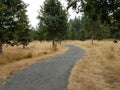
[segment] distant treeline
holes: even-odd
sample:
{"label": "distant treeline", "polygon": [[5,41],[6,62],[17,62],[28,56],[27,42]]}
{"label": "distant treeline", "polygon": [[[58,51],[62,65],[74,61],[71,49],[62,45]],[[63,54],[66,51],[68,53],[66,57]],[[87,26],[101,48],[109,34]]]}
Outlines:
{"label": "distant treeline", "polygon": [[[79,17],[75,17],[74,19],[70,19],[68,22],[68,30],[67,28],[65,36],[62,36],[61,34],[60,39],[76,40],[84,40],[91,39],[91,36],[93,36],[93,38],[97,40],[110,39],[120,39],[120,32],[119,28],[116,27],[118,26],[112,26],[109,24],[105,23],[101,23],[101,21],[100,20],[93,22],[90,18],[83,16],[81,18]],[[42,41],[43,40],[51,40],[49,36],[50,35],[47,35],[46,31],[45,33],[42,27],[41,25],[40,27],[38,27],[35,31],[33,28],[33,37],[34,37],[33,39]],[[94,30],[93,28],[94,25]]]}

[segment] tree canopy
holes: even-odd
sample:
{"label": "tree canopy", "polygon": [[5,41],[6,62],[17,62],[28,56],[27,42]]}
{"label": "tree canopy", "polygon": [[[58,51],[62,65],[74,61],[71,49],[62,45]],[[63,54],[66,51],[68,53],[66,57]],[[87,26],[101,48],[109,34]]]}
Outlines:
{"label": "tree canopy", "polygon": [[40,20],[39,25],[40,25],[44,26],[42,28],[44,31],[45,33],[46,31],[49,36],[53,41],[53,46],[55,46],[55,42],[54,44],[55,39],[59,39],[64,37],[66,35],[66,31],[68,27],[67,18],[67,13],[65,9],[64,10],[61,4],[58,0],[45,0],[44,5],[40,8],[42,8],[39,13],[38,19]]}
{"label": "tree canopy", "polygon": [[[0,55],[2,52],[2,44],[4,44],[4,43],[12,45],[12,46],[18,44],[24,44],[20,42],[26,42],[25,41],[25,39],[21,39],[23,40],[21,41],[20,38],[25,37],[26,38],[29,31],[28,32],[29,27],[28,23],[29,25],[28,19],[26,13],[26,9],[27,5],[21,0],[1,0],[0,3]],[[23,35],[23,34],[27,34],[24,36]]]}
{"label": "tree canopy", "polygon": [[[99,31],[97,27],[97,29],[95,29],[97,25],[97,22],[100,21],[99,25],[100,24],[104,26],[103,27],[105,26],[105,22],[107,27],[108,26],[107,24],[109,24],[111,28],[108,28],[111,30],[108,30],[112,33],[110,34],[112,38],[116,38],[119,39],[120,37],[120,33],[119,35],[120,31],[120,0],[67,0],[68,2],[68,10],[71,6],[73,9],[77,9],[78,14],[80,12],[84,12],[85,17],[89,18],[91,20],[89,24],[92,24],[92,29],[91,29],[93,33],[91,33],[91,37],[93,37],[93,34],[95,37],[94,33],[95,35],[95,32],[100,32],[102,33],[103,30],[100,29]],[[98,34],[96,35],[100,35],[100,33]]]}
{"label": "tree canopy", "polygon": [[[68,2],[68,8],[71,7],[76,8],[74,9],[78,9],[78,11],[83,11],[85,14],[86,15],[90,17],[91,19],[96,20],[98,18],[99,18],[103,21],[107,21],[109,24],[110,22],[111,17],[113,20],[118,20],[120,17],[119,18],[120,14],[120,0],[67,0]],[[80,4],[77,3],[82,3]]]}

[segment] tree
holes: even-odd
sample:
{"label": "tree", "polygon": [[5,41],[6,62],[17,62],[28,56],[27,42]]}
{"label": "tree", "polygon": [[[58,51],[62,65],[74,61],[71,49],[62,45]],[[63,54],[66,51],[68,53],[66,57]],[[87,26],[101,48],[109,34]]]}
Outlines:
{"label": "tree", "polygon": [[[106,39],[110,38],[110,30],[109,32],[110,27],[109,29],[110,26],[106,24],[100,22],[100,20],[97,20],[93,22],[91,19],[86,16],[83,16],[81,19],[81,26],[80,35],[82,40],[91,39],[91,38],[94,39],[103,40],[101,39]],[[92,42],[93,44],[93,41]]]}
{"label": "tree", "polygon": [[83,16],[81,22],[82,26],[81,24],[81,35],[84,36],[82,34],[86,35],[82,38],[81,36],[82,39],[91,39],[91,42],[93,46],[93,41],[96,37],[97,32],[100,30],[100,26],[99,21],[94,21],[88,17],[87,16]]}
{"label": "tree", "polygon": [[[73,8],[78,10],[79,12],[82,11],[86,14],[84,15],[86,15],[95,20],[96,19],[98,18],[96,17],[100,17],[100,18],[103,22],[104,20],[108,22],[110,21],[110,18],[108,17],[111,17],[117,20],[118,19],[114,17],[119,17],[120,13],[119,15],[120,9],[120,0],[67,0],[68,2],[68,8],[73,7]],[[77,4],[80,3],[82,4]]]}
{"label": "tree", "polygon": [[[84,10],[85,17],[89,18],[88,19],[88,21],[90,25],[89,29],[90,28],[89,30],[92,30],[90,32],[92,43],[93,46],[93,41],[95,37],[95,35],[97,28],[96,30],[97,25],[95,24],[98,22],[95,22],[99,19],[98,18],[96,14],[93,13],[95,13],[95,9],[91,7],[88,5],[89,6],[85,6],[84,9],[82,6],[83,12]],[[77,3],[81,1],[82,2],[83,5],[84,1],[88,2],[86,1],[88,0],[80,0],[80,1],[78,0],[67,0],[71,3],[68,4],[71,4],[67,7],[71,6],[76,9],[77,8],[79,12],[80,6],[77,6]],[[91,6],[92,2],[92,1],[89,0],[89,3]],[[93,4],[94,4],[95,3],[93,3]],[[85,12],[85,10],[86,10],[86,11]],[[83,30],[84,30],[84,29],[83,28]]]}
{"label": "tree", "polygon": [[[120,20],[120,0],[67,0],[68,2],[68,8],[73,7],[73,8],[78,10],[79,13],[80,11],[84,12],[85,16],[87,16],[93,21],[101,20],[102,23],[105,22],[111,25],[113,26],[111,27],[116,27],[114,23],[118,23]],[[118,25],[117,27],[119,27]],[[82,4],[79,4],[80,3]]]}
{"label": "tree", "polygon": [[15,31],[15,40],[18,42],[20,42],[18,43],[23,45],[23,49],[24,48],[28,45],[31,40],[30,33],[30,29],[29,22],[27,17],[28,17],[26,14],[26,9],[27,5],[26,4],[22,2],[23,3],[19,3],[23,6],[20,8],[19,7],[19,12],[17,12],[16,17],[17,19],[15,23],[15,27],[13,28],[17,29]]}
{"label": "tree", "polygon": [[46,40],[50,40],[51,39],[47,31],[45,29],[44,31],[44,26],[41,20],[38,24],[37,32],[38,40],[41,41]]}
{"label": "tree", "polygon": [[67,18],[67,14],[65,8],[64,10],[61,4],[58,0],[45,0],[44,4],[45,5],[40,8],[42,8],[39,13],[40,15],[39,14],[38,18],[42,24],[43,26],[43,30],[47,32],[49,36],[52,40],[53,49],[54,48],[56,48],[55,39],[60,38],[66,34],[66,31],[68,27]]}
{"label": "tree", "polygon": [[38,37],[37,33],[37,29],[36,29],[33,27],[31,27],[30,33],[32,42],[34,40],[39,40]]}
{"label": "tree", "polygon": [[108,27],[110,27],[109,25],[103,24],[99,21],[101,20],[98,20],[93,22],[90,18],[86,16],[82,16],[80,20],[80,18],[76,18],[74,19],[69,21],[69,26],[68,35],[68,39],[72,39],[72,40],[76,39],[81,40],[92,39],[92,45],[93,43],[93,39],[97,39],[100,40],[110,38],[110,32]]}
{"label": "tree", "polygon": [[118,39],[120,40],[120,21],[116,21],[118,22],[113,23],[112,28],[111,26],[110,32],[111,38]]}
{"label": "tree", "polygon": [[13,34],[14,30],[12,28],[14,24],[14,18],[13,17],[14,15],[12,11],[13,11],[10,6],[8,2],[5,0],[1,0],[0,3],[0,56],[2,53],[2,44],[5,43],[11,43],[9,41],[13,39]]}
{"label": "tree", "polygon": [[81,17],[80,26],[81,26],[80,30],[79,34],[80,32],[80,37],[79,35],[80,39],[80,40],[84,40],[92,38],[90,36],[90,27],[91,27],[90,23],[91,25],[90,20],[88,17],[83,16]]}
{"label": "tree", "polygon": [[69,30],[68,35],[69,39],[75,40],[73,39],[79,39],[79,35],[80,33],[79,32],[81,27],[80,23],[81,25],[81,21],[79,17],[77,18],[76,16],[75,18],[70,20],[69,23]]}
{"label": "tree", "polygon": [[[27,23],[24,25],[25,22],[27,22],[25,16],[26,18],[25,13],[26,11],[25,10],[26,6],[24,2],[20,0],[1,0],[0,3],[0,54],[2,54],[2,44],[7,43],[5,44],[9,44],[13,46],[14,45],[19,43],[17,42],[19,42],[17,38],[18,38],[17,34],[19,34],[17,33],[22,31],[19,31],[23,29],[23,27],[25,28],[24,31],[26,28],[23,26],[27,25]],[[20,38],[21,36],[22,38],[23,33],[24,33],[26,32],[22,32]],[[23,18],[21,21],[22,16]],[[21,24],[21,25],[18,24],[22,23]],[[23,20],[25,21],[22,21]],[[20,27],[17,27],[18,26]]]}

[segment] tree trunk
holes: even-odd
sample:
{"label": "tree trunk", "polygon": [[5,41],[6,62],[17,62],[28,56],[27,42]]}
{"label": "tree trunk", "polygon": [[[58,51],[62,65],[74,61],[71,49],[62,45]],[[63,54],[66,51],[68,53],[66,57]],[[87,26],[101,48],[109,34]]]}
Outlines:
{"label": "tree trunk", "polygon": [[93,46],[94,37],[93,34],[91,37],[91,42]]}
{"label": "tree trunk", "polygon": [[93,41],[94,41],[95,31],[95,22],[93,22],[92,25],[91,37],[91,41],[92,45],[94,44]]}
{"label": "tree trunk", "polygon": [[23,49],[27,48],[26,47],[23,43]]}
{"label": "tree trunk", "polygon": [[53,49],[56,50],[56,46],[55,39],[53,39],[52,44]]}
{"label": "tree trunk", "polygon": [[1,56],[3,52],[2,51],[2,40],[0,38],[0,56]]}

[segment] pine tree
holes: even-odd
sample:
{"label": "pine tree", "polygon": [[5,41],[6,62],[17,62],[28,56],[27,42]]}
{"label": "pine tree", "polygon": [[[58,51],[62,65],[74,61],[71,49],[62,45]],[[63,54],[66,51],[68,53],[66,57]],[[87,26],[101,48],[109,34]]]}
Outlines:
{"label": "pine tree", "polygon": [[29,43],[31,39],[30,34],[30,29],[29,22],[27,17],[28,17],[26,14],[26,9],[27,5],[26,4],[22,2],[21,4],[22,6],[19,11],[16,15],[17,18],[15,26],[16,31],[15,32],[15,38],[17,42],[20,42],[18,43],[23,45],[23,48],[25,48]]}
{"label": "pine tree", "polygon": [[[26,6],[23,1],[19,0],[1,0],[0,3],[0,56],[2,53],[2,44],[4,44],[4,43],[12,45],[12,46],[18,44],[18,42],[19,42],[17,38],[19,35],[16,34],[19,32],[21,32],[21,36],[19,37],[22,37],[25,32],[28,33],[28,24],[27,26],[28,22],[26,18],[28,17],[25,15],[26,9],[25,11]],[[21,26],[20,24],[19,27],[17,27],[18,23],[19,21],[19,25],[21,22]],[[19,31],[23,29],[26,32]],[[23,18],[22,20],[20,19]],[[22,28],[20,29],[17,28]],[[20,14],[21,12],[21,16]],[[27,24],[24,24],[25,23]]]}
{"label": "pine tree", "polygon": [[43,23],[40,21],[38,25],[37,33],[38,37],[38,40],[42,42],[44,40],[50,40],[50,38],[48,32],[45,30],[44,29]]}
{"label": "pine tree", "polygon": [[80,23],[81,25],[80,18],[79,17],[75,17],[75,18],[70,20],[69,23],[69,33],[68,37],[72,39],[73,40],[75,39],[79,39],[79,35],[80,33],[79,32],[81,27]]}
{"label": "pine tree", "polygon": [[13,19],[14,14],[12,9],[11,8],[9,3],[5,0],[1,0],[0,3],[0,56],[2,53],[2,44],[5,43],[11,43],[9,41],[13,39],[12,35],[13,37],[12,33],[13,35],[14,30],[10,29],[13,27],[14,23],[14,17]]}
{"label": "pine tree", "polygon": [[61,4],[58,0],[45,0],[44,5],[40,11],[40,14],[43,14],[41,15],[39,15],[38,18],[42,22],[43,28],[48,34],[49,36],[52,40],[53,49],[54,48],[56,48],[55,39],[59,38],[58,39],[64,36],[65,36],[67,28],[68,28],[67,17],[67,15],[66,10],[64,10]]}
{"label": "pine tree", "polygon": [[[120,26],[120,0],[67,0],[68,2],[68,8],[73,7],[73,8],[78,10],[78,12],[82,12],[80,11],[84,12],[85,16],[89,17],[93,22],[94,20],[93,24],[94,22],[93,26],[94,25],[96,21],[101,20],[102,23],[106,23],[110,25],[110,27],[111,25],[113,30],[111,30],[111,32],[112,38],[119,38],[120,36],[120,28],[119,30]],[[112,34],[113,31],[114,34]],[[82,4],[79,4],[80,3]]]}

